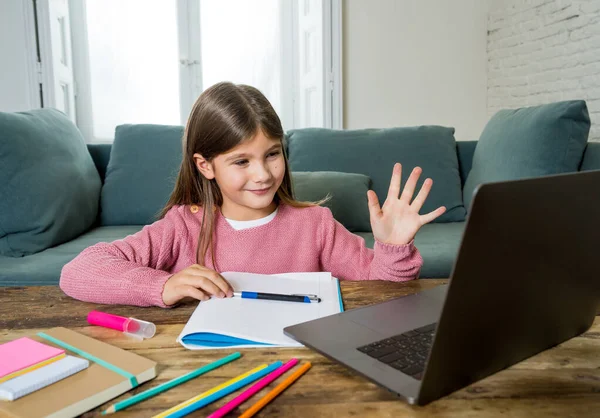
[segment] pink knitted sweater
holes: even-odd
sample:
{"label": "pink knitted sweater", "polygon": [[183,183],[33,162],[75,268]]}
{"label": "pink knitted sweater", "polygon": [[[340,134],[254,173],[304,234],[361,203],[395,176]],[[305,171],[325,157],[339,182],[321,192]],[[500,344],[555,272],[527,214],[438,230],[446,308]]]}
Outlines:
{"label": "pink knitted sweater", "polygon": [[[333,276],[346,280],[374,280],[407,281],[417,277],[423,262],[421,256],[413,243],[398,246],[376,242],[373,250],[366,247],[364,239],[350,232],[334,219],[330,210],[323,207],[296,208],[281,204],[275,218],[265,225],[236,231],[217,210],[214,238],[216,269],[209,254],[206,258],[204,265],[219,272],[232,271],[272,274],[287,272],[331,272]],[[164,218],[123,239],[108,243],[99,243],[86,249],[62,269],[59,287],[68,295],[84,301],[100,303],[166,307],[162,299],[162,292],[165,282],[175,273],[195,263],[203,210],[192,213],[189,205],[174,206]]]}

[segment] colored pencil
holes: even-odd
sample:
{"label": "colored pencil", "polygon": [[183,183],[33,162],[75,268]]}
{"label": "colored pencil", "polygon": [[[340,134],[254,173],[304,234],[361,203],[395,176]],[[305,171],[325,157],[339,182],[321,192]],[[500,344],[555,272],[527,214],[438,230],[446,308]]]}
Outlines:
{"label": "colored pencil", "polygon": [[279,360],[268,367],[263,369],[216,392],[184,407],[177,410],[171,414],[167,415],[167,418],[181,418],[221,398],[230,394],[260,378],[280,367],[282,363]]}
{"label": "colored pencil", "polygon": [[170,414],[196,401],[212,394],[253,374],[267,367],[267,364],[263,364],[222,384],[215,387],[175,406],[154,416],[153,418],[165,418]]}
{"label": "colored pencil", "polygon": [[307,361],[301,368],[296,371],[277,386],[270,392],[257,402],[253,405],[241,415],[237,418],[248,418],[253,416],[278,395],[282,392],[305,373],[311,367],[311,363]]}
{"label": "colored pencil", "polygon": [[208,418],[221,418],[223,417],[265,387],[284,373],[296,365],[298,361],[295,357],[282,366],[265,377],[245,391],[209,416]]}
{"label": "colored pencil", "polygon": [[241,357],[241,355],[238,351],[232,354],[188,373],[173,379],[153,388],[147,390],[115,404],[111,406],[102,413],[103,415],[110,414],[119,411],[156,395],[208,372],[237,359]]}

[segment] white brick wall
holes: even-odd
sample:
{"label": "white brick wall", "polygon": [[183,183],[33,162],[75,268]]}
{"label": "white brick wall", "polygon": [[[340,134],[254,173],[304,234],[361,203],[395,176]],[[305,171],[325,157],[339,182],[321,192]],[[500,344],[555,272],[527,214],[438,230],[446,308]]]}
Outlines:
{"label": "white brick wall", "polygon": [[488,23],[488,98],[487,109],[489,117],[500,109],[530,106],[563,100],[578,99],[586,100],[592,123],[589,141],[600,141],[600,80],[600,0],[491,0],[491,8]]}

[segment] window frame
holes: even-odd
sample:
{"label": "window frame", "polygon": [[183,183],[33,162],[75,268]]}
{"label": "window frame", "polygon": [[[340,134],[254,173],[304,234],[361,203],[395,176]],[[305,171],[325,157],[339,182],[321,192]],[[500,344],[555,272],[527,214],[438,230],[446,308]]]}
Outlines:
{"label": "window frame", "polygon": [[[204,89],[201,84],[202,76],[200,13],[200,0],[177,0],[178,47],[180,71],[180,104],[181,124],[185,125],[194,102]],[[343,129],[342,69],[342,0],[321,0],[323,8],[323,23],[324,101],[324,128]],[[78,126],[87,143],[111,143],[115,138],[98,138],[93,135],[93,121],[89,56],[86,23],[86,0],[69,0],[75,95],[75,103]],[[297,110],[295,105],[297,90],[295,73],[297,41],[293,25],[288,25],[284,33],[282,59],[286,68],[282,68],[282,79],[284,96],[281,116],[283,124],[293,128]],[[296,21],[298,7],[290,7],[287,0],[283,0],[282,19]],[[300,2],[309,0],[294,0]]]}

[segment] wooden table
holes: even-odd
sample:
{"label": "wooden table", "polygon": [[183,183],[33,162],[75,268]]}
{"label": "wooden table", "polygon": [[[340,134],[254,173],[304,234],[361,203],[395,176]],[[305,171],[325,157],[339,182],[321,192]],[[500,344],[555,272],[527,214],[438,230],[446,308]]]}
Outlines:
{"label": "wooden table", "polygon": [[[586,333],[424,407],[410,406],[390,393],[349,370],[308,349],[244,349],[242,358],[199,378],[195,379],[118,413],[115,417],[150,417],[260,364],[297,357],[302,361],[311,361],[313,366],[310,371],[264,409],[258,416],[303,417],[476,417],[499,416],[522,417],[553,417],[600,416],[600,317],[597,317],[592,328]],[[122,348],[130,350],[158,362],[158,377],[118,399],[123,399],[197,368],[234,351],[230,350],[188,351],[174,341],[195,307],[196,303],[187,303],[174,309],[105,306],[77,301],[66,296],[56,287],[25,287],[21,288],[0,288],[0,343],[57,326],[63,326]],[[374,282],[342,282],[342,289],[345,308],[350,309],[398,297],[443,284],[446,280],[425,279],[406,283]],[[99,307],[104,311],[125,316],[132,316],[154,322],[157,326],[157,336],[142,342],[134,341],[113,330],[87,326],[86,317],[88,312]],[[233,394],[191,416],[205,416],[237,395]],[[98,416],[113,401],[83,415],[87,417]]]}

